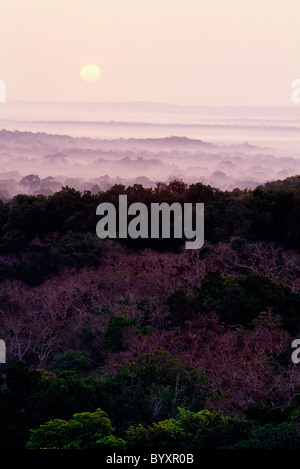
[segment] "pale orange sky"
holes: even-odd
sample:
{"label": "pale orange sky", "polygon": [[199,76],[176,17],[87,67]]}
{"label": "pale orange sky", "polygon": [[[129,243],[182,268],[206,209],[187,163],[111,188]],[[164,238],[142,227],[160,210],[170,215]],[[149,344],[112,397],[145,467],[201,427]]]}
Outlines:
{"label": "pale orange sky", "polygon": [[[223,106],[228,105],[272,105],[291,106],[291,82],[300,76],[300,0],[0,0],[0,77],[6,81],[7,100],[40,101],[150,101],[174,104]],[[86,83],[80,77],[81,66],[92,62],[100,67],[102,75],[98,83]]]}

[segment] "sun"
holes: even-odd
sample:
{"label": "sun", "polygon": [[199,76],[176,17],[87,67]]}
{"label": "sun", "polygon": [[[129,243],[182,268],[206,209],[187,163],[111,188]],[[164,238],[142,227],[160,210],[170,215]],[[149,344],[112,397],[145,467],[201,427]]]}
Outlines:
{"label": "sun", "polygon": [[88,64],[84,66],[83,66],[80,71],[80,75],[83,80],[90,83],[99,81],[101,77],[101,71],[99,67],[93,64]]}

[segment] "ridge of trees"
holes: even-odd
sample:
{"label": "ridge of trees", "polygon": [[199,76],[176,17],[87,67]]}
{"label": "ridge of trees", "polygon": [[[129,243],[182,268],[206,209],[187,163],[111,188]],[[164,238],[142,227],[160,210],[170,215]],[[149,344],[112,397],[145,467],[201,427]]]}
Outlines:
{"label": "ridge of trees", "polygon": [[[112,202],[118,211],[118,197],[122,194],[128,195],[128,203],[141,202],[149,207],[151,203],[192,203],[203,202],[205,206],[205,240],[211,243],[232,242],[237,250],[242,249],[246,242],[280,243],[284,248],[299,251],[300,245],[300,189],[299,176],[281,181],[267,184],[254,190],[242,190],[224,191],[198,183],[189,186],[181,180],[174,180],[168,184],[160,183],[153,189],[136,184],[132,186],[115,185],[106,191],[93,194],[89,191],[80,192],[69,187],[63,187],[61,191],[49,196],[19,194],[9,202],[0,201],[0,281],[7,278],[17,278],[32,285],[42,283],[49,275],[58,273],[64,268],[80,268],[84,266],[99,266],[104,243],[96,235],[96,225],[100,218],[96,216],[96,207],[103,202]],[[119,243],[134,251],[149,249],[160,252],[179,252],[183,247],[184,239],[174,239],[169,239],[121,239]]]}

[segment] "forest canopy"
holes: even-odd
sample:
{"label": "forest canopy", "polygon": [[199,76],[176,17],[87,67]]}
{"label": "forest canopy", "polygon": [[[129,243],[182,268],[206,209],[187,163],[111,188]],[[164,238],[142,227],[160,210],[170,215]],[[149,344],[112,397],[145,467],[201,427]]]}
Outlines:
{"label": "forest canopy", "polygon": [[[189,185],[178,179],[152,188],[116,185],[103,192],[83,192],[67,187],[49,196],[20,194],[9,201],[0,201],[0,318],[1,338],[6,342],[7,362],[0,370],[0,448],[97,448],[182,450],[228,448],[299,448],[299,414],[300,372],[291,359],[293,340],[300,337],[300,259],[299,246],[300,210],[300,178],[294,177],[250,190],[222,191],[200,183]],[[96,235],[96,206],[104,201],[118,205],[119,194],[126,194],[130,203],[205,203],[205,243],[200,250],[185,250],[182,239],[99,239]]]}

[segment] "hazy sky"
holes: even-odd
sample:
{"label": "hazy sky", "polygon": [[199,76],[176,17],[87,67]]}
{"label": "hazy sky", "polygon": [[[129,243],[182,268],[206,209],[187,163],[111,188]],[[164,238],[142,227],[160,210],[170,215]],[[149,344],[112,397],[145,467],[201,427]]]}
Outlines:
{"label": "hazy sky", "polygon": [[[300,0],[0,0],[0,77],[6,81],[7,100],[64,101],[149,101],[189,105],[291,105],[292,81],[300,76]],[[95,83],[86,83],[80,76],[80,67],[90,63],[98,65],[102,73],[101,79]]]}

